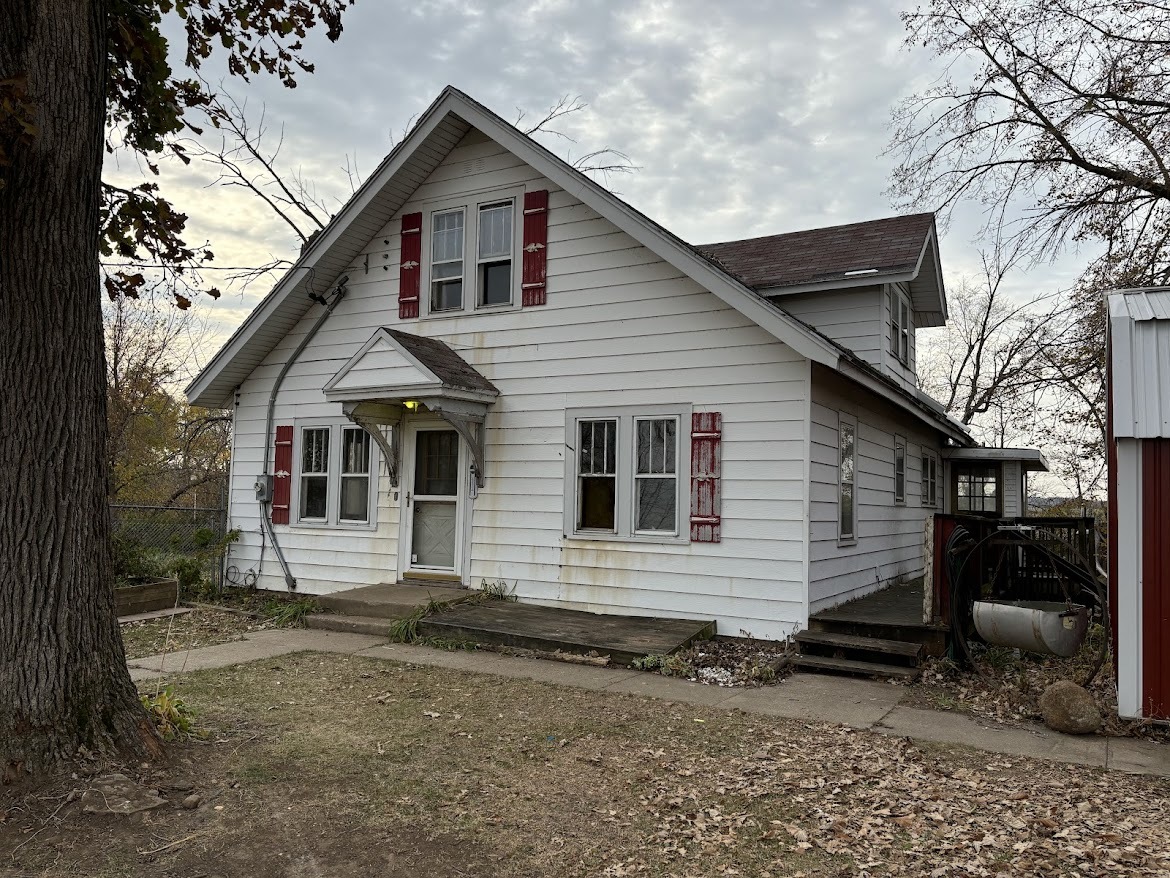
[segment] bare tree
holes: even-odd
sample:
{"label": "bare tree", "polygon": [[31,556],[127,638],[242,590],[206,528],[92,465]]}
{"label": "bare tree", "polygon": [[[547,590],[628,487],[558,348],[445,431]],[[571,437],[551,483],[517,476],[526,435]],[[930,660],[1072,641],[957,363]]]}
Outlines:
{"label": "bare tree", "polygon": [[1160,283],[1170,278],[1170,113],[1170,6],[1145,0],[933,0],[923,8],[903,15],[909,45],[925,46],[948,60],[947,73],[929,89],[911,97],[895,111],[895,132],[888,150],[900,159],[890,190],[900,205],[931,203],[946,209],[966,198],[984,203],[989,232],[1008,231],[1022,250],[1041,257],[1059,251],[1070,241],[1098,241],[1106,245],[1102,265],[1125,266],[1129,275]]}
{"label": "bare tree", "polygon": [[[190,138],[183,143],[188,156],[212,165],[217,175],[211,184],[242,188],[260,200],[274,216],[287,226],[302,249],[323,228],[343,202],[341,197],[321,195],[316,184],[298,167],[288,165],[282,156],[285,137],[285,126],[273,127],[268,120],[265,106],[250,112],[247,102],[235,99],[220,86],[216,90],[205,84],[205,90],[211,94],[203,109],[212,130],[197,138]],[[529,136],[544,136],[575,146],[576,140],[561,130],[558,123],[589,109],[583,98],[564,95],[533,122],[523,109],[518,109],[514,126]],[[570,145],[565,158],[578,170],[597,177],[607,185],[615,174],[632,173],[638,169],[624,152],[608,147],[587,151],[574,156]],[[235,269],[227,279],[246,285],[292,266],[293,259],[273,254],[266,263]],[[339,173],[345,177],[345,189],[351,195],[363,181],[355,157],[347,155]],[[399,136],[391,132],[391,148],[408,134],[415,121],[413,116]],[[333,185],[325,188],[342,192],[341,186]]]}
{"label": "bare tree", "polygon": [[998,250],[982,254],[983,277],[964,279],[950,296],[950,314],[947,329],[933,344],[927,345],[919,372],[922,388],[945,404],[947,411],[964,425],[973,425],[983,416],[994,411],[1009,412],[1046,381],[1042,352],[1062,335],[1061,320],[1054,321],[1042,313],[1053,297],[1042,294],[1023,299],[1009,299],[1003,286],[1018,257]]}

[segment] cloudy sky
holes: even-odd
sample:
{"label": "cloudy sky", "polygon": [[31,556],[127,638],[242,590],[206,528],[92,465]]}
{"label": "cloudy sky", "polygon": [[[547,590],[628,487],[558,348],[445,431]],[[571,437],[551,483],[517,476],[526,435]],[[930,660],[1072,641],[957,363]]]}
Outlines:
{"label": "cloudy sky", "polygon": [[[610,182],[623,197],[688,241],[702,243],[876,218],[893,213],[885,191],[894,160],[884,153],[892,108],[900,99],[925,87],[942,72],[942,62],[927,52],[903,47],[898,0],[804,0],[640,0],[620,3],[603,0],[418,0],[410,3],[361,0],[346,14],[344,34],[336,45],[315,34],[306,48],[317,69],[291,91],[269,79],[225,84],[255,114],[265,107],[270,130],[283,129],[282,166],[316,182],[318,193],[336,206],[349,192],[342,168],[348,158],[367,174],[446,84],[451,83],[511,120],[519,107],[535,115],[566,95],[581,95],[589,110],[564,120],[560,129],[577,141],[546,140],[553,150],[574,154],[606,146],[624,151],[641,170]],[[166,168],[164,188],[190,217],[190,240],[208,238],[220,265],[252,265],[296,253],[292,235],[252,195],[211,185],[215,173],[199,164],[190,169]],[[949,283],[977,270],[978,204],[958,209],[941,243]],[[268,288],[259,284],[202,306],[217,339],[234,329]],[[1073,256],[1016,278],[1017,290],[1067,287],[1082,260]]]}

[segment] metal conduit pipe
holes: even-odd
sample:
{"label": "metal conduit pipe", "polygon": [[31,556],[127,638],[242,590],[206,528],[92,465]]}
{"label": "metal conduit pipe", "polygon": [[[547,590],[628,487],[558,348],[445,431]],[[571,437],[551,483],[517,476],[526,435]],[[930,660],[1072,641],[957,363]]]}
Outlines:
{"label": "metal conduit pipe", "polygon": [[[278,392],[288,372],[327,319],[347,293],[348,276],[343,276],[338,282],[333,295],[326,307],[286,362],[275,380],[268,400],[265,432],[263,468],[261,479],[267,486],[259,503],[262,529],[269,539],[282,569],[287,587],[295,592],[297,582],[281,549],[270,520],[270,509],[272,502],[273,474],[269,472],[274,437],[273,427],[275,404]],[[315,301],[326,302],[321,296],[311,296]],[[263,560],[261,556],[260,567]]]}

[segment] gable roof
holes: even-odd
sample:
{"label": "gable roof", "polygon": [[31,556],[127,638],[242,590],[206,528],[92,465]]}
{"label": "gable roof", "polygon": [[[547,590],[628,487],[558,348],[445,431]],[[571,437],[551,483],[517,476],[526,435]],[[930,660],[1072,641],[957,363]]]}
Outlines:
{"label": "gable roof", "polygon": [[[314,306],[309,295],[322,295],[355,260],[371,238],[378,234],[470,130],[478,129],[655,254],[804,357],[836,369],[847,352],[823,334],[794,317],[705,254],[674,235],[459,90],[449,85],[422,115],[411,130],[308,246],[289,270],[185,389],[190,403],[214,408],[227,406],[234,391]],[[923,418],[920,402],[898,387],[891,397],[909,411]],[[883,395],[891,396],[884,376],[867,364],[871,388],[885,387]],[[950,420],[930,412],[926,420],[953,436]]]}
{"label": "gable roof", "polygon": [[439,378],[445,386],[499,395],[499,391],[493,384],[476,370],[443,341],[411,334],[397,329],[387,328],[388,334],[421,363]]}
{"label": "gable roof", "polygon": [[934,213],[919,213],[823,228],[696,246],[703,253],[757,292],[767,296],[779,296],[829,287],[838,288],[901,281],[909,283],[920,325],[943,325],[946,309],[938,260]]}

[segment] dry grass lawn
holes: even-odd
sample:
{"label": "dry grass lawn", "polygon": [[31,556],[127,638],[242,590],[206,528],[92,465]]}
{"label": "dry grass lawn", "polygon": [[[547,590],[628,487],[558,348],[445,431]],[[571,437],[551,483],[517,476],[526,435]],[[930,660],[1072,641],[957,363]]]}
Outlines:
{"label": "dry grass lawn", "polygon": [[[349,878],[359,876],[793,876],[1170,875],[1170,785],[1166,781],[918,745],[868,733],[508,679],[346,657],[301,654],[182,678],[176,688],[197,710],[202,738],[174,746],[171,766],[128,770],[171,800],[167,806],[133,818],[82,814],[68,794],[86,788],[84,777],[31,795],[0,800],[0,875],[179,878]],[[202,801],[191,811],[180,805],[192,788]]]}

